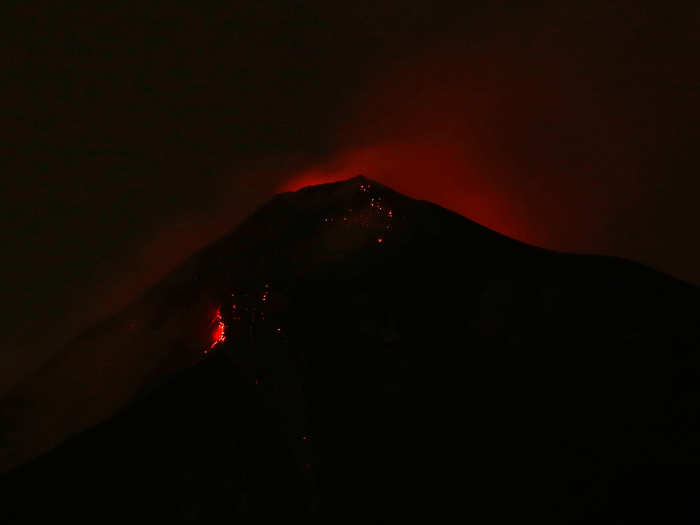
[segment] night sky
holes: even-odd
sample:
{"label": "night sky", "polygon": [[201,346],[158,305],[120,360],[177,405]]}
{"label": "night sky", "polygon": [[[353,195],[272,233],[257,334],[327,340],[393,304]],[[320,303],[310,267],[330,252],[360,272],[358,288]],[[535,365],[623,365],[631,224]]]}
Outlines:
{"label": "night sky", "polygon": [[434,201],[511,237],[553,249],[617,255],[636,260],[691,282],[700,283],[698,145],[700,114],[700,9],[695,2],[549,2],[527,9],[492,0],[485,6],[428,2],[263,1],[172,4],[147,0],[134,6],[15,2],[10,31],[2,35],[2,217],[3,284],[0,393],[90,325],[128,303],[198,249],[217,239],[277,191],[364,174],[412,197]]}

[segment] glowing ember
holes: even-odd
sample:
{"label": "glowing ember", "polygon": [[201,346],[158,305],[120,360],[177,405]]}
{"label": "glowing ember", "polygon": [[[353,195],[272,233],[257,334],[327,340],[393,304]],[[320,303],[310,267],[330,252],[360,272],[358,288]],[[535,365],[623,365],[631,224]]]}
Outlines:
{"label": "glowing ember", "polygon": [[[239,291],[231,294],[232,300],[226,303],[226,323],[221,314],[221,309],[217,310],[216,315],[210,324],[211,344],[204,352],[205,355],[211,353],[218,345],[227,341],[227,337],[234,343],[238,342],[238,338],[247,338],[247,343],[242,346],[255,349],[256,345],[256,336],[267,332],[277,333],[285,343],[287,338],[281,327],[275,327],[277,320],[274,313],[275,303],[272,299],[271,285],[263,280],[260,289],[250,293]],[[337,215],[321,216],[317,220],[335,229],[346,229],[362,228],[369,229],[367,240],[375,237],[378,245],[383,245],[385,240],[392,234],[393,212],[388,201],[376,193],[370,184],[362,183],[359,188],[362,193],[359,206],[353,200],[353,208],[349,207]],[[309,440],[309,436],[303,436],[303,440]]]}
{"label": "glowing ember", "polygon": [[[216,316],[214,320],[214,329],[212,333],[212,342],[209,348],[210,351],[212,349],[217,345],[225,341],[225,326],[221,314],[220,309],[217,309]],[[204,353],[207,354],[209,350],[205,350]]]}

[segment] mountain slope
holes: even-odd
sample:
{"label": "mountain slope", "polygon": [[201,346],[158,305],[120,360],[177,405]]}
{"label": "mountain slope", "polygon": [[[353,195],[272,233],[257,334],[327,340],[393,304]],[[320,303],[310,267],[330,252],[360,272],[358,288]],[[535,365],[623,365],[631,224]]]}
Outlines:
{"label": "mountain slope", "polygon": [[[515,242],[430,203],[410,200],[363,177],[279,195],[228,236],[202,252],[122,314],[90,333],[2,403],[7,440],[2,461],[9,466],[105,419],[130,402],[119,415],[6,475],[2,483],[14,504],[5,507],[8,520],[44,516],[27,502],[50,497],[53,511],[91,519],[103,512],[180,519],[233,516],[245,512],[258,516],[312,514],[321,521],[398,521],[400,516],[454,514],[498,523],[527,516],[548,522],[600,521],[612,516],[622,523],[692,515],[699,455],[698,401],[700,293],[693,287],[639,265],[617,259],[554,253]],[[72,495],[84,492],[92,503],[76,502]],[[81,474],[68,481],[64,476],[68,469]]]}

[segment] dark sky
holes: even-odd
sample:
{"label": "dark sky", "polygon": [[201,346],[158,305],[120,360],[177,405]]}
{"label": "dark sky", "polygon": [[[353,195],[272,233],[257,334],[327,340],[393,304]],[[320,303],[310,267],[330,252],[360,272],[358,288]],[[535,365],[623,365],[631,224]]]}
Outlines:
{"label": "dark sky", "polygon": [[3,299],[0,392],[81,330],[127,303],[199,248],[222,235],[277,190],[364,173],[411,196],[432,200],[505,234],[548,248],[618,255],[640,261],[691,282],[700,283],[698,144],[700,115],[700,10],[695,2],[548,2],[531,9],[492,0],[482,4],[427,2],[264,1],[179,4],[146,0],[127,7],[121,2],[18,3],[8,18],[13,28],[2,35],[2,198]]}

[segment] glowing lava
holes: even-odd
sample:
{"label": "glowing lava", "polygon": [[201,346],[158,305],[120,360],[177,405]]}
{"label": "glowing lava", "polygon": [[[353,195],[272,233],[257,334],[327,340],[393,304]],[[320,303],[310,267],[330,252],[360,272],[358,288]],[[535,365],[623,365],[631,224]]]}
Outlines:
{"label": "glowing lava", "polygon": [[222,318],[220,308],[218,308],[213,322],[214,328],[211,335],[212,341],[208,349],[203,350],[205,355],[216,346],[226,340],[225,331],[225,325]]}

